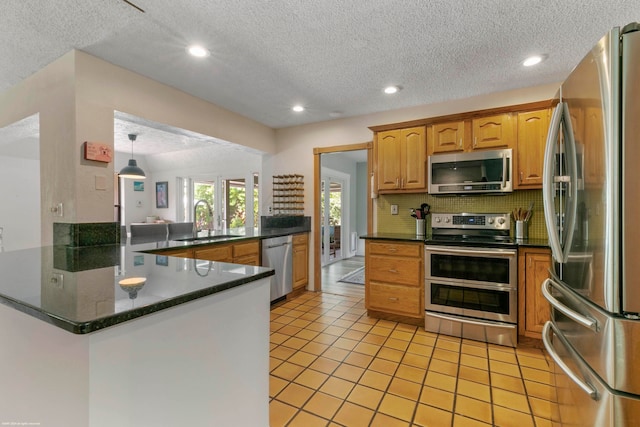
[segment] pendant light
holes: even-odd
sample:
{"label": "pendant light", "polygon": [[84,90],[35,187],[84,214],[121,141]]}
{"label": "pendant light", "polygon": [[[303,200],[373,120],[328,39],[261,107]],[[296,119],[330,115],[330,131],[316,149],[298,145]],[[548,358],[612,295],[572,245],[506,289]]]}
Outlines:
{"label": "pendant light", "polygon": [[146,177],[145,173],[141,168],[137,166],[137,163],[135,159],[133,159],[133,143],[136,139],[137,135],[135,134],[128,134],[128,138],[130,139],[131,143],[131,158],[128,162],[128,165],[121,169],[119,176],[123,178],[145,179]]}

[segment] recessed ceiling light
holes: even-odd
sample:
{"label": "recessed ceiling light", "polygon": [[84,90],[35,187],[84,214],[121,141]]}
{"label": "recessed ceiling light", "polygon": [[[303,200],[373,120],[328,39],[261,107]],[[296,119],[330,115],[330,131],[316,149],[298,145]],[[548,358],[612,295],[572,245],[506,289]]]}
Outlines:
{"label": "recessed ceiling light", "polygon": [[384,89],[384,93],[387,94],[393,94],[397,93],[400,89],[400,87],[398,86],[389,86],[385,88]]}
{"label": "recessed ceiling light", "polygon": [[522,64],[527,67],[539,64],[541,62],[545,59],[545,56],[541,55],[534,55],[524,60]]}
{"label": "recessed ceiling light", "polygon": [[209,56],[209,51],[205,48],[201,46],[197,45],[192,45],[187,48],[188,53],[192,55],[193,56],[198,57],[200,58]]}
{"label": "recessed ceiling light", "polygon": [[292,107],[292,110],[295,112],[302,112],[306,109],[301,105],[296,105]]}

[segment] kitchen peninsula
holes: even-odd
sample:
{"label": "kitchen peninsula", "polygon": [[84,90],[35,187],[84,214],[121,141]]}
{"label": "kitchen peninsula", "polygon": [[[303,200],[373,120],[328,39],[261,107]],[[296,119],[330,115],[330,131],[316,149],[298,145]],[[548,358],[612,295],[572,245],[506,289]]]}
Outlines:
{"label": "kitchen peninsula", "polygon": [[3,279],[0,285],[0,342],[2,365],[0,369],[5,391],[0,402],[0,423],[29,423],[46,426],[97,427],[103,426],[244,425],[268,426],[268,374],[269,277],[274,273],[270,268],[178,258],[139,252],[135,246],[116,244],[84,247],[52,246],[1,253],[0,263]]}

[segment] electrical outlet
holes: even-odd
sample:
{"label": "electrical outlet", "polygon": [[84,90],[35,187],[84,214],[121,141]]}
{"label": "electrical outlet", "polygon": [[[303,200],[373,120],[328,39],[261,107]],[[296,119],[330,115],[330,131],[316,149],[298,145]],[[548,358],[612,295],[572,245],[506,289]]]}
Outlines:
{"label": "electrical outlet", "polygon": [[391,214],[394,215],[398,215],[398,205],[394,204],[392,204],[391,207]]}
{"label": "electrical outlet", "polygon": [[63,289],[64,285],[64,277],[62,273],[52,273],[52,275],[50,279],[50,281],[53,287],[59,289]]}
{"label": "electrical outlet", "polygon": [[54,216],[63,217],[63,203],[60,202],[55,206],[50,209],[51,213],[53,213]]}
{"label": "electrical outlet", "polygon": [[273,209],[272,206],[269,206],[268,209],[268,213],[271,214],[273,213]]}

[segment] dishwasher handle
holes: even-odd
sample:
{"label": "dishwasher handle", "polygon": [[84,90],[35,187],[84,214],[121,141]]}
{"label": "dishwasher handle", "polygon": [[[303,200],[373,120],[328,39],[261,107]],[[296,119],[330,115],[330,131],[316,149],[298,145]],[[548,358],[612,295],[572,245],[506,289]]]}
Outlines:
{"label": "dishwasher handle", "polygon": [[275,248],[285,246],[293,244],[290,242],[284,242],[286,243],[271,245],[267,245],[267,249]]}

